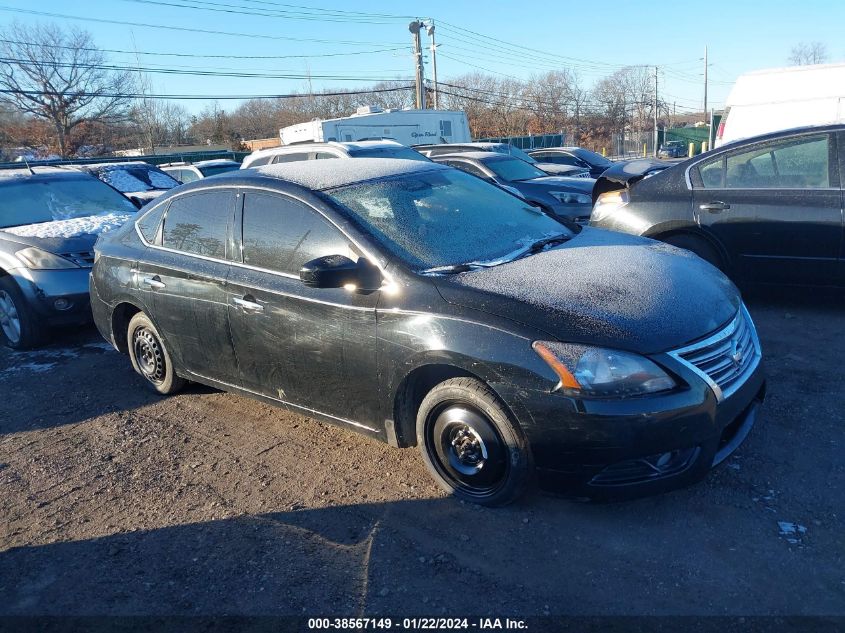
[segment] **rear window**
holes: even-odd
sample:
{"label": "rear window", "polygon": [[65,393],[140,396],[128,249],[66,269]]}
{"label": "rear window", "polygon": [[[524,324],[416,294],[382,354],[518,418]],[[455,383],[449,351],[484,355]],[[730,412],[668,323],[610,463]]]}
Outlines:
{"label": "rear window", "polygon": [[357,158],[365,157],[372,158],[392,158],[427,161],[428,159],[417,151],[407,147],[382,147],[380,148],[372,148],[357,150],[350,152],[350,156]]}
{"label": "rear window", "polygon": [[204,177],[210,177],[219,174],[240,169],[240,164],[224,164],[226,165],[204,166],[198,168]]}
{"label": "rear window", "polygon": [[162,245],[175,250],[224,260],[226,254],[226,243],[229,224],[233,214],[235,195],[234,191],[221,190],[184,195],[172,200],[164,222]]}

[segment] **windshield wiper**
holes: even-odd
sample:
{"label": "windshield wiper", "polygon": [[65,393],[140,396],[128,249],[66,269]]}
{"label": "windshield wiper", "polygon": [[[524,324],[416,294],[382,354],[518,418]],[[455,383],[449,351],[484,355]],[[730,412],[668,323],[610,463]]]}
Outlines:
{"label": "windshield wiper", "polygon": [[572,234],[559,234],[557,235],[548,237],[534,242],[526,249],[526,253],[534,254],[543,250],[548,246],[565,242],[572,238]]}
{"label": "windshield wiper", "polygon": [[429,268],[419,271],[424,274],[457,274],[485,267],[485,265],[480,263],[461,263],[459,264],[447,265]]}

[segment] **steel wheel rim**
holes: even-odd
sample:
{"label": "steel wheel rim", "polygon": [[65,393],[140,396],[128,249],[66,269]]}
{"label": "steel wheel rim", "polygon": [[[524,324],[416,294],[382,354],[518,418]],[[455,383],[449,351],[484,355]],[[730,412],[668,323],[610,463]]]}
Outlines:
{"label": "steel wheel rim", "polygon": [[21,335],[21,327],[20,316],[16,306],[10,295],[4,290],[0,290],[0,325],[6,337],[13,343],[19,343]]}
{"label": "steel wheel rim", "polygon": [[161,384],[164,380],[166,373],[166,364],[161,344],[155,335],[146,327],[136,329],[133,335],[133,348],[137,364],[142,374],[146,379],[155,384]]}
{"label": "steel wheel rim", "polygon": [[509,468],[505,444],[492,422],[477,409],[464,403],[451,402],[442,404],[430,414],[427,426],[428,430],[427,451],[438,472],[455,488],[470,496],[485,497],[494,493],[506,481]]}

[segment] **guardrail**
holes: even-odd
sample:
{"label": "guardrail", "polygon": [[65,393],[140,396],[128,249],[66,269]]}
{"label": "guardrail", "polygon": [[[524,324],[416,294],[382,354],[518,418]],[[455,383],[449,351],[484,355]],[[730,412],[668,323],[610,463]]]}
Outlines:
{"label": "guardrail", "polygon": [[59,166],[92,164],[108,162],[112,163],[125,162],[144,162],[156,165],[174,162],[189,162],[193,163],[205,160],[222,159],[229,159],[241,162],[250,152],[220,151],[210,151],[208,152],[187,152],[182,154],[153,155],[128,157],[124,156],[105,156],[90,158],[64,159],[8,162],[0,163],[0,169],[26,169],[27,167],[46,166]]}

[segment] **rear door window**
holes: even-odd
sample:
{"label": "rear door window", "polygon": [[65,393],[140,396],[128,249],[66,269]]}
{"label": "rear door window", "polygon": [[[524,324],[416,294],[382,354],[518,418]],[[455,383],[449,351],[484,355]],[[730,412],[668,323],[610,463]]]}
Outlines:
{"label": "rear door window", "polygon": [[244,199],[243,220],[243,256],[245,264],[272,271],[297,275],[302,265],[313,259],[328,255],[343,255],[353,260],[357,259],[350,242],[340,231],[313,208],[299,201],[282,195],[247,192]]}
{"label": "rear door window", "polygon": [[766,145],[744,152],[727,156],[725,175],[725,186],[729,188],[746,189],[769,188],[792,189],[830,188],[829,135],[806,137]]}
{"label": "rear door window", "polygon": [[235,192],[231,190],[216,190],[180,196],[172,201],[165,218],[161,245],[178,251],[220,259],[226,259],[226,245],[229,227],[233,216],[235,196]]}

